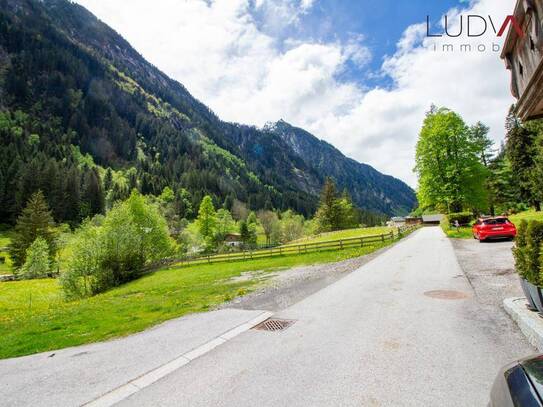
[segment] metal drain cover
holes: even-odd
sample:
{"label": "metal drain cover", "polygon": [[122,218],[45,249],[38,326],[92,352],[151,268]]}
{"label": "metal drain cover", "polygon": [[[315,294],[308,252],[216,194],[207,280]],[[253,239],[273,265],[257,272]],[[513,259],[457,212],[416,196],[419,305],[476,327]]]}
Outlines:
{"label": "metal drain cover", "polygon": [[424,293],[424,295],[433,298],[442,299],[455,300],[460,299],[464,299],[469,297],[469,295],[463,292],[451,290],[431,290],[433,291],[428,291]]}
{"label": "metal drain cover", "polygon": [[286,329],[290,326],[296,321],[290,320],[274,318],[269,318],[252,328],[257,330],[274,331],[281,331]]}

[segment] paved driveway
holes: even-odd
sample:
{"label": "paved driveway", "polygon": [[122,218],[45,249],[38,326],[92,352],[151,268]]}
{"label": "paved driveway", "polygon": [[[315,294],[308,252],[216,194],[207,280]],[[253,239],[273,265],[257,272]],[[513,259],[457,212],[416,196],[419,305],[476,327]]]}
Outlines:
{"label": "paved driveway", "polygon": [[450,240],[437,227],[421,229],[383,254],[342,279],[279,313],[280,317],[297,320],[290,328],[280,332],[250,330],[128,398],[122,404],[144,406],[462,406],[485,406],[492,381],[500,366],[534,350],[511,329],[506,329],[496,321],[495,310],[480,302],[458,263]]}

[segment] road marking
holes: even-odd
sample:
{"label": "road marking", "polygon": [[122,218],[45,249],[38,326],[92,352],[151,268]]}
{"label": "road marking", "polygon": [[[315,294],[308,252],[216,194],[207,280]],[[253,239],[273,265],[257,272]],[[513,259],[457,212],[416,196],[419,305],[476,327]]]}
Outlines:
{"label": "road marking", "polygon": [[89,407],[110,407],[129,397],[135,393],[147,387],[178,369],[188,364],[193,360],[209,352],[219,346],[271,317],[274,314],[270,312],[264,312],[256,317],[224,333],[202,345],[183,354],[163,365],[150,371],[107,393],[83,405]]}

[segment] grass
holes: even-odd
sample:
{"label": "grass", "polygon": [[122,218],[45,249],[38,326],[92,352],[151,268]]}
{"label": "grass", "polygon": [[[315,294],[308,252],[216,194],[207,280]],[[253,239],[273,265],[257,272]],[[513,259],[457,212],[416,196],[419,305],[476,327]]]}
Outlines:
{"label": "grass", "polygon": [[0,358],[14,357],[93,342],[134,333],[169,319],[190,313],[208,311],[215,306],[254,289],[258,282],[254,280],[231,282],[232,278],[244,272],[260,270],[271,271],[309,264],[334,262],[367,254],[392,243],[388,241],[371,246],[335,251],[320,252],[248,261],[184,267],[171,266],[144,276],[137,280],[91,298],[70,302],[64,302],[57,280],[51,279],[5,282],[0,284]]}
{"label": "grass", "polygon": [[292,245],[310,243],[317,243],[331,240],[335,240],[353,238],[364,236],[373,235],[385,234],[390,232],[393,228],[385,227],[371,227],[367,228],[361,228],[349,229],[338,231],[323,233],[314,236],[310,236],[306,237],[290,242],[284,246]]}
{"label": "grass", "polygon": [[454,226],[449,229],[445,231],[448,237],[452,238],[469,239],[473,238],[472,229],[471,231],[471,226],[463,226],[458,228],[458,231]]}
{"label": "grass", "polygon": [[10,244],[11,240],[11,236],[10,232],[0,232],[0,258],[5,258],[4,262],[0,262],[0,274],[12,274],[12,269],[10,260],[9,255],[5,249]]}

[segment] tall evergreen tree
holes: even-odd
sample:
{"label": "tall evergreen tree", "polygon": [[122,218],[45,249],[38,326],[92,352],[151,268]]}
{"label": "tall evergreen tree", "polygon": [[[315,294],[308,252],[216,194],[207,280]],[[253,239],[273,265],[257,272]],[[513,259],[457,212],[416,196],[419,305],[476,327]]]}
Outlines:
{"label": "tall evergreen tree", "polygon": [[319,225],[318,229],[322,232],[338,230],[341,228],[341,206],[337,196],[337,193],[335,184],[331,178],[326,178],[321,194],[320,204],[315,216]]}
{"label": "tall evergreen tree", "polygon": [[14,235],[9,250],[13,265],[17,270],[25,263],[27,250],[38,237],[42,238],[47,242],[49,249],[49,255],[52,260],[56,253],[55,237],[56,237],[54,221],[46,201],[42,192],[38,191],[32,195],[17,221],[14,231]]}
{"label": "tall evergreen tree", "polygon": [[99,174],[96,168],[87,169],[84,175],[83,190],[81,197],[82,211],[83,217],[91,217],[97,214],[100,214],[104,212],[104,196]]}
{"label": "tall evergreen tree", "polygon": [[522,200],[533,205],[539,210],[540,206],[540,201],[534,196],[532,186],[533,179],[531,176],[534,166],[534,144],[536,137],[536,133],[525,126],[522,125],[520,121],[514,114],[512,107],[506,121],[506,150],[507,156],[511,165],[511,170],[518,183],[521,201]]}

